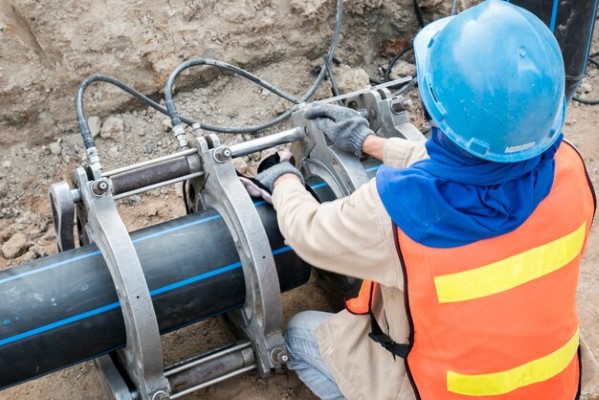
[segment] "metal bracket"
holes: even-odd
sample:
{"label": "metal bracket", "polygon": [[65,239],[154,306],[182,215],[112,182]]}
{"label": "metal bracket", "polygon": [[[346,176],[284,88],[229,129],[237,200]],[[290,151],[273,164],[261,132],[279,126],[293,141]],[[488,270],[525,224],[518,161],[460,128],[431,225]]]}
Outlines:
{"label": "metal bracket", "polygon": [[[293,124],[305,130],[305,140],[292,144],[292,152],[307,176],[316,176],[326,182],[338,197],[347,196],[369,180],[361,162],[354,155],[339,149],[335,146],[330,144],[325,136],[312,122],[303,116],[309,105],[302,107],[292,115]],[[410,140],[425,140],[425,136],[410,122],[409,114],[406,108],[409,101],[401,96],[394,97],[386,87],[379,86],[366,90],[361,90],[334,98],[318,102],[319,103],[342,99],[352,108],[361,111],[368,120],[371,128],[379,137],[398,137]]]}
{"label": "metal bracket", "polygon": [[217,135],[210,135],[206,138],[197,136],[194,144],[197,148],[201,157],[205,180],[202,194],[208,207],[218,211],[227,225],[235,242],[242,266],[246,285],[246,300],[244,306],[233,319],[250,339],[254,347],[259,371],[263,375],[269,374],[272,369],[277,369],[288,360],[281,332],[282,314],[280,287],[271,248],[266,233],[253,203],[237,176],[231,158],[233,153],[230,148],[221,145]]}
{"label": "metal bracket", "polygon": [[304,111],[300,110],[292,115],[293,124],[304,129],[305,135],[304,141],[293,142],[291,150],[307,178],[311,176],[317,176],[328,184],[338,198],[345,197],[367,182],[369,179],[359,159],[353,155],[327,143],[326,137],[319,129],[315,127],[313,121],[307,120],[304,116]]}
{"label": "metal bracket", "polygon": [[61,181],[50,186],[49,192],[50,202],[52,210],[52,217],[56,235],[56,239],[59,252],[70,250],[75,248],[74,226],[75,212],[75,200],[72,192],[67,182]]}
{"label": "metal bracket", "polygon": [[412,101],[401,96],[394,97],[387,88],[373,88],[371,91],[358,93],[356,96],[351,96],[347,98],[347,105],[357,110],[366,110],[371,129],[376,132],[378,136],[385,137],[398,137],[415,141],[427,139],[410,121],[409,114],[407,108]]}
{"label": "metal bracket", "polygon": [[83,221],[87,235],[91,241],[97,245],[108,267],[115,285],[124,319],[126,331],[127,347],[119,353],[122,362],[137,390],[142,400],[161,400],[169,398],[169,385],[163,373],[163,357],[158,325],[149,291],[138,256],[125,226],[118,213],[108,179],[102,178],[90,182],[84,169],[79,167],[74,174],[75,185],[80,189],[83,208],[87,210],[86,220]]}

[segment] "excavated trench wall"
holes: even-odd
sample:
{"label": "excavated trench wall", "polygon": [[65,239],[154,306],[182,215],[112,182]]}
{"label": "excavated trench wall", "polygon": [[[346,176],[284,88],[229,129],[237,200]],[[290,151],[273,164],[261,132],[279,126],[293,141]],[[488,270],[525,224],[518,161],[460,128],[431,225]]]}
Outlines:
{"label": "excavated trench wall", "polygon": [[[3,0],[0,4],[0,146],[24,142],[31,144],[47,143],[75,129],[74,98],[78,84],[87,76],[98,73],[110,75],[122,80],[148,95],[158,97],[168,75],[179,63],[194,57],[215,58],[250,69],[296,56],[305,56],[318,61],[327,49],[333,28],[336,2],[332,0],[132,0],[65,0],[61,1]],[[348,61],[365,65],[384,52],[389,56],[409,43],[418,26],[412,0],[385,1],[381,0],[345,0],[341,46],[350,46],[353,59]],[[111,88],[104,87],[86,97],[86,106],[98,108],[107,114],[119,108],[136,106]],[[423,15],[428,20],[447,14],[451,6],[451,1],[421,0],[420,5]],[[206,68],[196,70],[180,83],[179,90],[184,90],[186,82],[206,80],[214,76],[215,71]],[[459,3],[463,8],[474,2],[469,0]]]}

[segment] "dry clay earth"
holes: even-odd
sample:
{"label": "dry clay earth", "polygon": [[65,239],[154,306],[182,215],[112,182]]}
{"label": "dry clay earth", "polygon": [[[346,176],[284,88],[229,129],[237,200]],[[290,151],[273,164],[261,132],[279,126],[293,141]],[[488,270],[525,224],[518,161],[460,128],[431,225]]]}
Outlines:
{"label": "dry clay earth", "polygon": [[[56,252],[47,194],[49,184],[68,178],[73,170],[84,162],[84,153],[80,137],[74,133],[67,133],[49,144],[31,147],[20,144],[0,149],[0,197],[3,203],[0,212],[0,268],[7,268]],[[213,82],[177,97],[178,106],[184,115],[205,116],[206,121],[219,125],[240,126],[265,121],[290,106],[287,102],[237,77],[221,75]],[[96,138],[106,170],[175,152],[177,148],[165,117],[151,109],[142,108],[92,121],[98,134]],[[96,371],[89,361],[0,392],[0,399],[105,399]],[[261,378],[250,374],[232,379],[191,395],[186,398],[233,399],[315,399],[292,372],[285,371],[266,378]],[[180,189],[176,187],[167,187],[119,202],[119,210],[129,229],[133,230],[185,215]],[[596,305],[599,301],[599,230],[594,228],[589,242],[581,273],[579,289],[579,304],[582,332],[595,354],[599,356],[599,325]],[[218,318],[163,336],[166,364],[228,343],[229,338],[227,330]],[[575,102],[570,105],[565,130],[566,137],[578,146],[585,159],[593,184],[598,185],[599,151],[599,107],[582,106]],[[296,95],[302,94],[314,76],[314,63],[302,56],[254,69],[254,73]],[[320,288],[312,278],[308,284],[283,295],[284,321],[288,320],[294,313],[307,309],[333,310]],[[380,68],[388,61],[379,58],[368,65],[336,68],[339,84],[345,92],[368,84],[367,76],[380,76]],[[586,82],[581,88],[584,96],[599,97],[599,76],[592,67]],[[256,162],[268,152],[235,162],[241,172],[252,173]],[[584,399],[599,399],[599,380],[595,379],[584,393]],[[232,143],[251,138],[247,136],[220,135],[225,142]],[[408,74],[412,72],[411,66],[400,63],[397,73]],[[323,88],[316,95],[321,98],[330,96],[328,89]],[[341,58],[351,50],[341,47],[338,54]],[[415,124],[419,127],[418,110],[414,107]],[[281,124],[269,132],[285,129],[287,125]],[[102,91],[97,89],[95,96],[102,96]],[[414,91],[409,95],[415,100]]]}

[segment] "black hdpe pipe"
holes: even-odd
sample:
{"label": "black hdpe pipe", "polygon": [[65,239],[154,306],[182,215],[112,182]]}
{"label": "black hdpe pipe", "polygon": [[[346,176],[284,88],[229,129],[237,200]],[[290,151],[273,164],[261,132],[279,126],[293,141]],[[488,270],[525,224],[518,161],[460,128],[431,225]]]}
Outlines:
{"label": "black hdpe pipe", "polygon": [[[0,388],[11,386],[124,347],[126,342],[124,323],[117,296],[108,268],[95,245],[87,245],[0,272]],[[232,238],[221,216],[214,211],[209,210],[170,221],[131,233],[131,237],[140,260],[151,294],[161,334],[240,308],[245,300],[245,283],[239,258]],[[256,207],[267,233],[277,268],[281,291],[286,291],[306,283],[310,275],[310,267],[300,260],[285,243],[278,229],[274,209],[263,202],[257,202]],[[322,182],[311,179],[313,192],[320,201],[335,199],[332,190]]]}
{"label": "black hdpe pipe", "polygon": [[561,49],[564,61],[566,74],[566,97],[570,100],[586,73],[587,60],[589,55],[597,8],[598,0],[575,1],[569,0],[515,0],[510,2],[529,10],[543,20],[552,31],[557,39]]}

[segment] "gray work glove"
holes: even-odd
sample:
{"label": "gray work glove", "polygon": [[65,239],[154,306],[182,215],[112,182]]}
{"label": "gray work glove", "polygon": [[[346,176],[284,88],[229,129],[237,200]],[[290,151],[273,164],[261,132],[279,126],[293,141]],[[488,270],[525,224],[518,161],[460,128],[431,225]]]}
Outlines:
{"label": "gray work glove", "polygon": [[325,134],[336,146],[345,151],[351,152],[359,157],[363,156],[362,147],[367,136],[375,134],[370,128],[368,121],[357,111],[349,108],[330,104],[324,104],[318,105],[308,110],[305,114],[306,119],[314,120],[316,127],[324,132]]}
{"label": "gray work glove", "polygon": [[254,179],[267,190],[272,194],[274,187],[274,182],[281,176],[285,174],[290,173],[295,174],[300,180],[304,185],[304,180],[302,175],[299,170],[287,161],[285,161],[268,168],[256,175]]}
{"label": "gray work glove", "polygon": [[[250,196],[256,198],[261,198],[272,205],[272,188],[270,189],[257,179],[254,177],[245,176],[237,171],[238,177]],[[280,164],[288,161],[292,159],[292,155],[288,150],[283,150],[270,155],[261,161],[258,167],[258,174]],[[295,171],[299,174],[299,171],[295,170]],[[300,178],[303,181],[300,173]]]}

